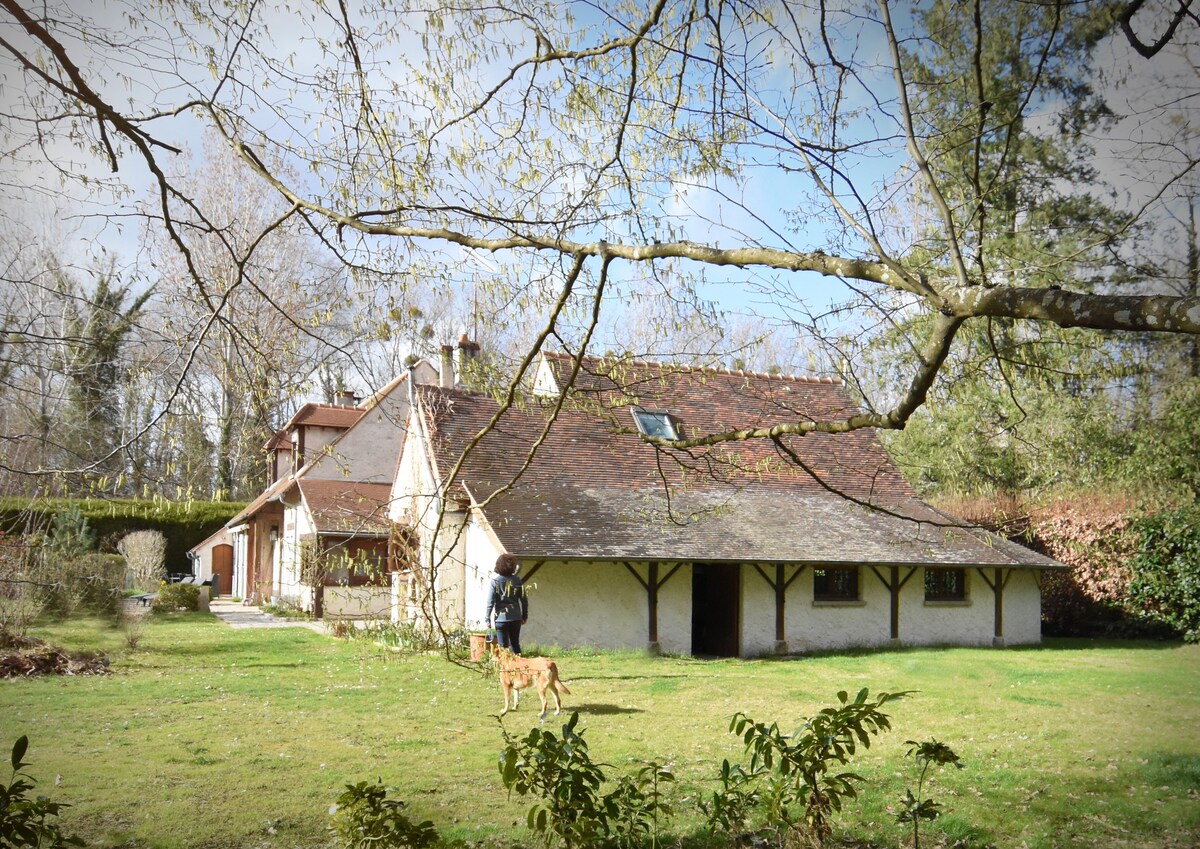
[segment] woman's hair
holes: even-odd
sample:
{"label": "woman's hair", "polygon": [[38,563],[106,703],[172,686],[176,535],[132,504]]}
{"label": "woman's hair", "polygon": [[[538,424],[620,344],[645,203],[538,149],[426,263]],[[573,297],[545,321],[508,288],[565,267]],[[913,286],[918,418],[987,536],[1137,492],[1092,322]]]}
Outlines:
{"label": "woman's hair", "polygon": [[494,569],[497,574],[504,576],[511,576],[515,574],[519,565],[516,557],[505,552],[498,557]]}

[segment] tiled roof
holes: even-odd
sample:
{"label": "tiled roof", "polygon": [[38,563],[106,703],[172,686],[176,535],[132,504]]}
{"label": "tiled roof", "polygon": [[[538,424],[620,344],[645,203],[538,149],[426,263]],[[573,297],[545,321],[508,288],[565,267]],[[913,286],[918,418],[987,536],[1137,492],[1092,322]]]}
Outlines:
{"label": "tiled roof", "polygon": [[[830,381],[626,363],[613,372],[604,361],[588,359],[570,400],[547,431],[553,399],[525,399],[521,408],[508,411],[469,456],[459,478],[508,550],[521,556],[551,557],[819,562],[926,563],[1050,566],[1054,562],[995,537],[983,542],[982,531],[947,528],[954,522],[920,502],[886,455],[874,431],[782,437],[805,468],[798,467],[768,439],[743,440],[678,453],[644,443],[634,430],[631,404],[671,412],[687,436],[815,418],[843,417],[856,411],[843,385]],[[469,440],[479,434],[499,408],[490,396],[418,385],[417,391],[439,474],[444,481]],[[922,520],[910,522],[865,505]],[[554,368],[570,365],[566,358],[557,358]],[[541,440],[531,463],[530,449]]]}
{"label": "tiled roof", "polygon": [[[289,475],[276,481],[225,524],[226,528],[232,528],[247,521],[264,508],[274,499],[289,488],[293,482]],[[282,507],[277,508],[280,512]]]}
{"label": "tiled roof", "polygon": [[296,482],[307,505],[319,533],[372,534],[386,534],[389,529],[387,515],[391,484],[361,483],[300,478]]}
{"label": "tiled roof", "polygon": [[366,412],[366,406],[354,407],[334,404],[314,403],[306,403],[265,443],[264,448],[270,451],[284,444],[291,444],[290,432],[293,427],[301,425],[347,429],[354,425]]}
{"label": "tiled roof", "polygon": [[285,428],[295,425],[306,425],[343,428],[349,428],[362,417],[364,410],[358,407],[354,407],[328,404],[307,403],[291,418]]}

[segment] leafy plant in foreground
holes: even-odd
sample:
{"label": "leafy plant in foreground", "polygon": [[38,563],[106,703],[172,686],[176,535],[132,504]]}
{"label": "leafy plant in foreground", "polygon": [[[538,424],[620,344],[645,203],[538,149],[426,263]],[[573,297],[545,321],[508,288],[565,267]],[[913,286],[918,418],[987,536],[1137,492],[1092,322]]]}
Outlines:
{"label": "leafy plant in foreground", "polygon": [[734,714],[729,731],[741,736],[750,755],[749,769],[738,772],[723,768],[723,773],[738,793],[746,793],[745,783],[761,784],[758,806],[763,811],[766,826],[780,837],[805,822],[819,840],[829,835],[828,816],[842,809],[843,800],[857,797],[856,785],[865,780],[854,772],[836,772],[834,766],[847,764],[859,746],[869,749],[871,737],[891,728],[889,716],[880,709],[888,703],[903,698],[909,692],[881,693],[871,701],[867,688],[862,688],[852,701],[844,690],[837,694],[840,705],[823,709],[790,735],[783,734],[775,723],[768,725],[756,722],[743,713]]}
{"label": "leafy plant in foreground", "polygon": [[612,790],[602,795],[601,788],[606,779],[603,767],[610,766],[592,762],[582,730],[577,730],[579,715],[574,711],[562,729],[561,737],[535,727],[521,740],[515,740],[502,728],[506,745],[500,756],[499,767],[504,785],[511,792],[538,797],[541,801],[531,807],[526,820],[529,828],[541,835],[548,845],[556,836],[568,849],[605,844],[626,847],[657,846],[660,826],[674,813],[662,786],[675,780],[673,775],[663,764],[648,762],[631,774],[620,776]]}
{"label": "leafy plant in foreground", "polygon": [[347,786],[331,809],[333,821],[330,827],[341,849],[366,849],[371,846],[380,849],[423,849],[434,845],[439,838],[431,820],[415,823],[404,813],[405,802],[386,798],[390,789],[378,784],[359,783]]}
{"label": "leafy plant in foreground", "polygon": [[952,764],[959,769],[965,768],[957,754],[946,745],[933,739],[919,743],[911,740],[905,742],[911,747],[905,755],[914,757],[920,769],[916,795],[909,787],[902,802],[902,807],[897,816],[897,821],[902,824],[911,823],[913,827],[914,849],[920,849],[919,828],[921,821],[932,821],[942,814],[941,805],[931,799],[924,798],[924,784],[929,768],[934,765]]}
{"label": "leafy plant in foreground", "polygon": [[754,778],[741,765],[731,764],[728,759],[723,759],[718,779],[722,785],[708,797],[699,799],[698,805],[705,818],[710,833],[719,831],[736,838],[740,838],[751,819],[753,813],[762,804],[762,795]]}
{"label": "leafy plant in foreground", "polygon": [[555,835],[569,848],[597,844],[607,830],[607,816],[600,795],[600,788],[605,778],[602,767],[591,760],[582,731],[576,731],[580,716],[574,711],[562,729],[562,737],[536,727],[532,728],[523,740],[516,741],[502,728],[506,745],[500,756],[499,767],[503,783],[510,792],[538,797],[541,801],[530,808],[527,820],[530,828],[543,836],[548,844]]}
{"label": "leafy plant in foreground", "polygon": [[616,788],[604,798],[608,833],[617,847],[638,847],[647,845],[653,849],[659,845],[658,841],[660,821],[669,820],[673,813],[673,808],[662,789],[664,784],[674,781],[674,775],[662,764],[649,762],[630,775],[623,775],[618,779]]}
{"label": "leafy plant in foreground", "polygon": [[0,847],[43,847],[47,849],[57,849],[68,846],[84,846],[83,841],[77,837],[64,836],[55,820],[68,805],[54,802],[42,796],[29,798],[36,782],[27,774],[22,771],[28,765],[23,759],[28,747],[28,736],[22,736],[14,744],[11,755],[12,773],[8,784],[0,784]]}

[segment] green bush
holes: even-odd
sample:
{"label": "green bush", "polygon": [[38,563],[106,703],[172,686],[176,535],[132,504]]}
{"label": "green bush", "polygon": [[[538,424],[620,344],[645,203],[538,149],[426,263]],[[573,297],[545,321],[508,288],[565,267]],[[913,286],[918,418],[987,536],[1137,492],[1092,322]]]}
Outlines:
{"label": "green bush", "polygon": [[189,611],[197,611],[199,604],[199,586],[192,584],[176,584],[162,584],[152,604],[152,612],[157,613],[166,613],[180,610]]}
{"label": "green bush", "polygon": [[33,795],[36,781],[23,771],[28,764],[23,761],[28,745],[28,737],[22,736],[14,744],[11,754],[11,775],[8,784],[0,783],[0,847],[44,847],[48,849],[85,845],[81,838],[63,835],[57,820],[66,804],[54,802],[42,795]]}
{"label": "green bush", "polygon": [[83,554],[67,560],[56,560],[52,552],[46,552],[43,572],[47,581],[45,608],[48,613],[66,617],[80,610],[105,615],[115,615],[118,611],[125,583],[125,559],[118,555],[93,553]]}
{"label": "green bush", "polygon": [[599,790],[605,779],[604,764],[593,763],[582,730],[576,731],[579,715],[574,711],[562,730],[562,737],[534,726],[523,740],[514,740],[503,730],[506,745],[498,764],[505,788],[522,796],[531,795],[540,799],[528,812],[527,825],[548,841],[555,836],[569,849],[599,844],[607,829],[607,813]]}
{"label": "green bush", "polygon": [[75,509],[81,512],[102,549],[115,550],[116,541],[138,530],[158,530],[167,540],[166,565],[169,572],[189,572],[188,550],[215,532],[244,507],[245,503],[119,499],[40,499],[0,498],[0,531],[17,534],[48,532],[56,523],[57,514]]}
{"label": "green bush", "polygon": [[1131,528],[1137,536],[1136,550],[1131,561],[1131,576],[1126,603],[1134,616],[1169,629],[1175,635],[1193,643],[1200,642],[1200,508],[1190,507],[1152,515],[1136,521]]}
{"label": "green bush", "polygon": [[378,784],[359,783],[354,785],[346,785],[346,789],[338,798],[332,810],[333,820],[330,828],[340,849],[424,849],[436,844],[438,837],[431,820],[415,823],[403,812],[406,805],[403,801],[386,799],[390,789]]}
{"label": "green bush", "polygon": [[859,747],[869,748],[871,737],[890,729],[890,717],[880,709],[888,703],[906,697],[909,692],[881,693],[871,701],[866,687],[851,700],[846,691],[838,692],[839,707],[826,708],[804,722],[791,736],[781,732],[777,724],[758,723],[743,713],[734,714],[729,730],[741,737],[750,756],[749,768],[731,767],[726,760],[722,765],[721,781],[729,799],[715,797],[702,806],[714,831],[719,827],[739,829],[746,824],[730,817],[759,815],[762,819],[757,834],[781,845],[804,825],[820,843],[830,834],[830,814],[841,810],[844,800],[857,798],[857,785],[866,780],[855,772],[838,772],[836,767],[847,765]]}
{"label": "green bush", "polygon": [[957,754],[948,746],[932,738],[930,740],[919,742],[911,740],[905,742],[910,746],[906,756],[913,757],[919,770],[917,788],[915,795],[909,787],[901,801],[901,808],[896,814],[897,821],[901,824],[911,824],[913,828],[913,849],[920,849],[920,822],[925,821],[931,822],[942,815],[942,804],[926,796],[926,780],[931,767],[937,765],[952,765],[961,770],[965,767]]}
{"label": "green bush", "polygon": [[635,847],[659,845],[659,831],[674,813],[663,788],[675,778],[661,763],[646,763],[631,774],[620,775],[613,790],[601,794],[601,786],[607,779],[605,769],[611,765],[592,762],[582,728],[576,731],[580,715],[574,711],[562,729],[561,737],[535,727],[521,740],[514,739],[501,726],[506,745],[498,760],[502,781],[510,793],[538,798],[527,814],[527,825],[549,844],[556,838],[568,849],[597,846]]}

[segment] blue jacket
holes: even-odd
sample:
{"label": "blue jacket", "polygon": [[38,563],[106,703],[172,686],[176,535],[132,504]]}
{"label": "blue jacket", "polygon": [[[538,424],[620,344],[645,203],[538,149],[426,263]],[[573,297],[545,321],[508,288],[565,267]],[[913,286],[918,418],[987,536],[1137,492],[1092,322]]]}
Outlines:
{"label": "blue jacket", "polygon": [[496,622],[525,621],[528,617],[528,600],[521,579],[516,576],[507,576],[497,575],[492,579],[485,621],[490,624],[494,610]]}

